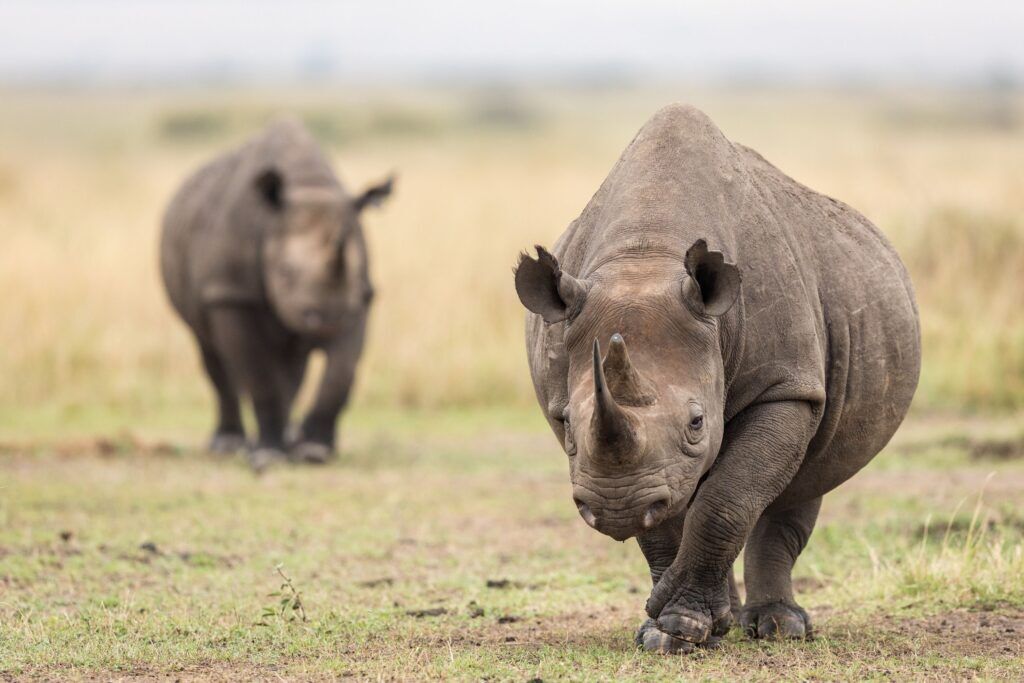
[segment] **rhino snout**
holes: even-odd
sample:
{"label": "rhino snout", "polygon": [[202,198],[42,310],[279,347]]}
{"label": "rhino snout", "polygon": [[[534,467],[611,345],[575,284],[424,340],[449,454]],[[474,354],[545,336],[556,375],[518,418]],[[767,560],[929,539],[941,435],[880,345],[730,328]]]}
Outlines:
{"label": "rhino snout", "polygon": [[578,486],[574,492],[574,501],[583,520],[592,528],[619,541],[623,541],[631,537],[657,526],[667,518],[670,510],[671,498],[667,492],[660,492],[653,496],[647,495],[623,505],[616,501],[603,501],[584,488]]}

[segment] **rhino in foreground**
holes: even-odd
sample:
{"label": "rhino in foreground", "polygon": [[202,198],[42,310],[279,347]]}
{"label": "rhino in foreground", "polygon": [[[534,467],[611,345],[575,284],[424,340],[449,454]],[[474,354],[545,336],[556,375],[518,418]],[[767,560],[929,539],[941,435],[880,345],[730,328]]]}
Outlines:
{"label": "rhino in foreground", "polygon": [[[880,231],[852,208],[800,185],[748,148],[730,142],[705,114],[689,106],[672,105],[656,113],[632,141],[588,205],[549,252],[538,246],[536,259],[522,254],[515,273],[516,292],[527,310],[528,361],[540,406],[568,456],[575,503],[587,524],[619,541],[636,536],[654,583],[636,642],[647,650],[678,653],[716,644],[736,618],[750,636],[802,639],[812,632],[808,615],[795,600],[790,571],[813,530],[823,495],[851,477],[884,447],[906,414],[917,384],[920,366],[919,320],[911,283],[898,255]],[[745,545],[746,602],[741,606],[731,567]]]}
{"label": "rhino in foreground", "polygon": [[326,352],[326,367],[315,402],[289,443],[292,458],[320,463],[334,451],[337,416],[346,404],[363,345],[368,313],[373,295],[360,216],[364,208],[379,203],[392,192],[390,179],[355,196],[348,194],[310,134],[295,120],[283,120],[273,123],[254,139],[206,164],[185,181],[166,210],[160,247],[161,272],[171,303],[195,335],[206,372],[216,392],[219,419],[209,448],[216,452],[231,452],[247,446],[238,402],[240,393],[250,397],[258,426],[258,441],[249,451],[250,462],[256,470],[285,457],[288,416],[312,351],[318,348]]}

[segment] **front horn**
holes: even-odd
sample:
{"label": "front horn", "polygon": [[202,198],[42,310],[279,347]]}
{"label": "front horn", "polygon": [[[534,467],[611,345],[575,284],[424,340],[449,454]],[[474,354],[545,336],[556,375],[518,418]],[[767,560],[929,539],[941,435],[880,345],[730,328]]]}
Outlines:
{"label": "front horn", "polygon": [[594,410],[591,422],[591,434],[594,445],[598,447],[597,452],[610,452],[618,455],[620,460],[631,451],[637,442],[635,428],[625,410],[616,403],[607,382],[602,361],[599,341],[595,339],[593,347],[593,366],[595,395],[594,400]]}

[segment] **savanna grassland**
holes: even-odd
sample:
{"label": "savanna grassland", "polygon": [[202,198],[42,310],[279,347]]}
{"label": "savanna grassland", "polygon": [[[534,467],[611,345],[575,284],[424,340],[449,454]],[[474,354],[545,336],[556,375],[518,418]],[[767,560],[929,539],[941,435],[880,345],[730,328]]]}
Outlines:
{"label": "savanna grassland", "polygon": [[[0,678],[267,678],[664,679],[670,676],[717,679],[1024,678],[1024,191],[1024,99],[1002,90],[922,93],[667,89],[577,89],[1,92],[0,120]],[[533,404],[511,271],[517,252],[535,243],[550,244],[585,204],[635,131],[657,107],[673,99],[700,105],[735,140],[750,145],[797,179],[857,207],[881,227],[904,257],[917,289],[924,336],[923,380],[909,422],[870,467],[826,500],[817,532],[797,567],[798,593],[815,621],[818,636],[810,643],[753,644],[734,631],[722,649],[676,659],[641,654],[630,645],[649,587],[636,543],[618,544],[587,529],[572,505],[563,457]],[[340,459],[321,469],[278,468],[256,479],[239,459],[220,460],[199,450],[212,423],[212,401],[190,339],[167,305],[157,276],[156,245],[160,211],[182,177],[212,153],[247,137],[272,116],[299,114],[333,153],[344,181],[353,189],[397,171],[395,197],[365,220],[378,295],[353,408],[345,417]]]}

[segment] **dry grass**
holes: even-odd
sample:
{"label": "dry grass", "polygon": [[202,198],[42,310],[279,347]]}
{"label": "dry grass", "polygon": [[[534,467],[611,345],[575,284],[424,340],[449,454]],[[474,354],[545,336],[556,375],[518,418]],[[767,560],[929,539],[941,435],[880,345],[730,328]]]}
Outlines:
{"label": "dry grass", "polygon": [[[947,439],[915,441],[912,454],[903,452],[904,436],[864,472],[827,497],[815,534],[795,569],[798,597],[814,618],[818,637],[807,643],[756,643],[733,631],[722,648],[685,657],[646,656],[630,644],[650,586],[636,542],[616,543],[586,527],[572,505],[564,458],[534,410],[529,427],[509,429],[515,415],[467,413],[423,423],[398,418],[374,426],[354,419],[344,459],[317,470],[281,467],[255,479],[239,458],[227,461],[154,441],[34,441],[0,449],[0,579],[0,678],[62,679],[175,678],[202,680],[355,678],[359,680],[866,680],[1020,680],[1024,673],[1024,524],[1019,504],[1024,488],[1024,459],[979,461]],[[301,594],[306,620],[280,617],[278,563]],[[998,434],[1006,425],[983,425],[987,434]]]}
{"label": "dry grass", "polygon": [[853,204],[880,225],[897,245],[912,271],[922,310],[926,357],[918,408],[1018,410],[1024,406],[1024,147],[1021,100],[992,93],[935,94],[770,92],[709,92],[680,88],[619,93],[551,92],[160,93],[134,92],[41,94],[6,92],[0,116],[0,338],[0,428],[13,428],[35,416],[46,424],[71,423],[85,410],[107,409],[126,425],[159,418],[210,400],[191,342],[165,302],[157,277],[155,249],[159,213],[179,180],[203,159],[252,132],[274,112],[298,110],[333,149],[346,182],[356,187],[396,168],[401,176],[395,198],[383,211],[367,218],[380,296],[357,399],[363,406],[396,407],[483,404],[529,404],[532,399],[522,346],[521,311],[511,286],[510,267],[518,250],[536,242],[550,244],[584,205],[625,144],[650,113],[669,100],[688,100],[707,110],[733,139],[752,145],[795,178]]}

